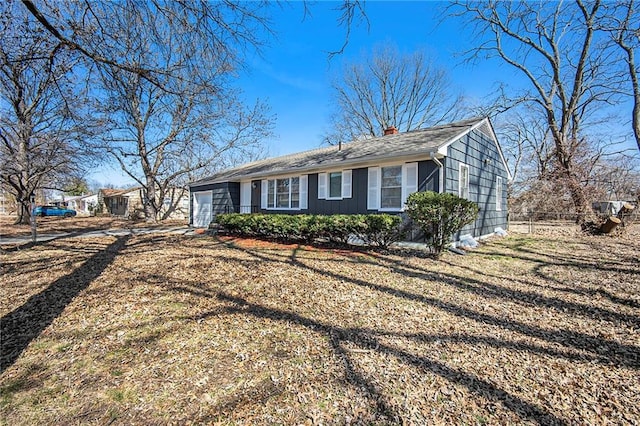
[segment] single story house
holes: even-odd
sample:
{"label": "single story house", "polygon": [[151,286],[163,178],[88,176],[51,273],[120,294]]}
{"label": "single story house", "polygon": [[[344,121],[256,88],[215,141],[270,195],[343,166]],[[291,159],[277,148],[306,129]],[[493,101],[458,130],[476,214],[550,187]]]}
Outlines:
{"label": "single story house", "polygon": [[98,202],[98,194],[89,194],[85,195],[70,197],[65,198],[66,203],[67,207],[74,209],[79,215],[83,215],[85,216],[94,214],[95,209],[97,208]]}
{"label": "single story house", "polygon": [[142,210],[142,198],[141,187],[129,189],[100,189],[99,194],[99,212],[106,213],[115,216],[131,217],[138,210]]}
{"label": "single story house", "polygon": [[494,233],[497,227],[506,229],[507,219],[506,184],[511,175],[489,118],[473,118],[444,125],[402,133],[393,128],[386,130],[384,136],[254,162],[221,172],[208,178],[190,183],[191,205],[190,224],[195,227],[207,227],[216,214],[228,212],[253,213],[325,214],[398,213],[403,212],[408,195],[417,191],[432,191],[453,193],[477,203],[480,208],[479,218],[459,234],[480,237]]}
{"label": "single story house", "polygon": [[[101,189],[99,192],[99,204],[101,204],[101,211],[116,216],[123,216],[127,218],[142,218],[144,214],[143,200],[144,190],[142,186],[130,189]],[[174,208],[169,214],[169,218],[174,219],[186,219],[189,215],[189,197],[187,192],[182,188],[170,188],[167,195],[160,210],[162,215],[171,208],[172,199],[179,199]]]}

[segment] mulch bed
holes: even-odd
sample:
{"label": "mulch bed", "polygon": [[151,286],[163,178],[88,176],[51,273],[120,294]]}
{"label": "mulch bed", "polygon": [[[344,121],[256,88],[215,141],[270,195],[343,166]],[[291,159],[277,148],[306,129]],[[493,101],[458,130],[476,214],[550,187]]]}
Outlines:
{"label": "mulch bed", "polygon": [[465,256],[447,253],[438,261],[396,250],[389,253],[363,252],[226,237],[161,235],[57,241],[1,254],[2,371],[0,378],[0,422],[16,424],[486,424],[632,424],[640,422],[640,257],[635,233],[622,238],[585,237],[578,233],[519,235],[489,241]]}

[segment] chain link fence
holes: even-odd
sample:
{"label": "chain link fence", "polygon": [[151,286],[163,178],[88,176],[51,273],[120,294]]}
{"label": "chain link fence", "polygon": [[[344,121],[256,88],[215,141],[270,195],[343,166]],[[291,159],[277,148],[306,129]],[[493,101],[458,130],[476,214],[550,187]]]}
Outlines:
{"label": "chain link fence", "polygon": [[[520,233],[563,233],[577,231],[581,230],[580,223],[586,221],[592,221],[604,223],[609,216],[615,216],[614,214],[593,212],[585,214],[581,214],[550,211],[532,211],[525,214],[521,213],[510,213],[508,219],[508,231]],[[629,213],[624,215],[624,220],[620,227],[636,227],[640,226],[640,209],[636,207]]]}

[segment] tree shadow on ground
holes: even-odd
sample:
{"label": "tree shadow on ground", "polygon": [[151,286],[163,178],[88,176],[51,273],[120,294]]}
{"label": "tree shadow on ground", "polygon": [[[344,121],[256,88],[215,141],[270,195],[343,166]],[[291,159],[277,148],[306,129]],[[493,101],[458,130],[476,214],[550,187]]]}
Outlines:
{"label": "tree shadow on ground", "polygon": [[[433,297],[394,288],[307,265],[296,259],[288,259],[290,263],[325,276],[328,276],[389,295],[429,305],[459,317],[479,322],[566,347],[584,351],[592,355],[601,363],[609,365],[622,366],[640,369],[640,347],[624,344],[578,331],[559,329],[550,329],[478,311]],[[445,274],[436,274],[416,268],[407,268],[406,265],[398,264],[394,272],[412,277],[418,277],[428,280],[433,280],[481,295],[480,289],[485,286],[491,296],[513,302],[525,302],[529,304],[528,295],[512,291],[500,291],[502,287],[476,280],[470,280],[474,285],[470,285],[467,278]],[[587,312],[586,316],[598,320],[598,314],[604,315],[605,319],[636,324],[639,318],[629,315],[618,315],[606,310],[595,312]],[[558,299],[547,300],[536,298],[541,300],[541,305],[556,309],[560,312],[567,311],[577,313],[580,306],[575,306]],[[275,260],[251,250],[235,247],[265,261],[275,261]]]}
{"label": "tree shadow on ground", "polygon": [[[516,341],[509,342],[491,338],[465,335],[450,336],[451,341],[473,344],[484,344],[495,347],[530,352],[580,362],[590,361],[603,365],[640,369],[640,347],[569,329],[548,328],[476,310],[441,299],[392,287],[323,268],[319,268],[306,264],[299,248],[293,249],[291,255],[273,254],[227,244],[230,248],[247,253],[257,261],[287,264],[388,295],[428,305],[458,317],[507,330],[526,337],[538,339],[551,345],[547,347]],[[401,361],[465,386],[473,393],[499,401],[517,415],[544,424],[564,424],[565,420],[554,416],[552,412],[534,402],[524,400],[473,374],[453,368],[437,360],[411,353],[399,348],[382,344],[377,337],[389,334],[382,331],[359,329],[346,329],[325,324],[292,312],[281,311],[249,302],[241,297],[220,293],[219,298],[239,306],[240,311],[259,317],[291,322],[326,333],[334,352],[342,358],[349,378],[354,386],[365,391],[371,399],[377,401],[379,413],[387,419],[394,419],[397,415],[389,404],[384,402],[384,396],[356,370],[343,346],[344,342],[356,344],[365,349],[394,356]],[[489,296],[509,302],[532,304],[540,303],[543,307],[556,309],[559,314],[578,314],[583,305],[567,302],[557,298],[540,298],[529,292],[516,291],[481,280],[472,280],[469,284],[466,277],[433,272],[392,260],[378,259],[376,264],[393,268],[393,273],[441,282],[463,291],[470,291],[479,295],[484,294],[480,289],[486,286]],[[608,310],[600,309],[585,315],[593,320],[599,320],[603,315],[607,320],[636,323],[637,317],[617,314]],[[401,334],[394,335],[419,341],[447,340],[446,336],[423,334]],[[364,263],[375,263],[364,259]]]}
{"label": "tree shadow on ground", "polygon": [[[558,279],[546,271],[550,267],[572,268],[576,270],[592,271],[607,274],[616,273],[628,278],[630,283],[635,277],[636,281],[640,270],[637,257],[629,256],[618,259],[604,258],[602,254],[590,258],[568,255],[561,255],[557,253],[548,253],[543,250],[534,250],[533,248],[516,246],[518,253],[508,253],[511,257],[535,264],[532,271],[537,276],[547,282],[558,284],[548,286],[549,289],[569,294],[591,297],[597,296],[606,298],[612,303],[633,308],[640,308],[640,302],[629,298],[622,297],[602,288],[568,287],[566,281]],[[496,251],[486,251],[475,255],[490,257],[504,254]],[[526,282],[527,285],[539,287],[536,283]]]}
{"label": "tree shadow on ground", "polygon": [[107,247],[91,256],[71,273],[56,280],[43,291],[30,297],[24,304],[0,318],[0,334],[2,338],[2,353],[0,357],[0,374],[13,365],[29,343],[39,336],[65,309],[81,291],[88,287],[113,261],[118,254],[124,247],[129,237],[125,236],[118,238]]}
{"label": "tree shadow on ground", "polygon": [[357,345],[362,349],[392,356],[427,373],[438,375],[450,381],[464,386],[471,392],[479,396],[502,403],[505,407],[522,417],[547,425],[564,425],[565,421],[537,404],[526,401],[498,387],[494,384],[475,375],[451,367],[443,363],[424,356],[419,356],[399,348],[381,342],[375,334],[365,329],[337,327],[291,312],[263,306],[249,302],[243,298],[219,292],[216,298],[231,304],[235,308],[228,311],[276,321],[283,321],[326,334],[331,344],[332,349],[343,361],[347,381],[356,388],[365,390],[371,400],[375,402],[378,412],[387,422],[397,423],[402,417],[386,399],[384,395],[374,384],[359,373],[343,343],[349,343]]}
{"label": "tree shadow on ground", "polygon": [[[528,286],[547,289],[563,293],[571,294],[579,296],[591,297],[598,296],[608,299],[611,303],[637,309],[640,308],[640,302],[617,295],[612,292],[602,288],[586,288],[582,286],[568,286],[566,281],[555,278],[550,274],[545,272],[546,268],[553,267],[574,268],[577,270],[583,270],[596,269],[584,265],[578,266],[571,264],[550,261],[545,263],[537,264],[533,269],[534,274],[549,284],[545,285],[538,284],[530,280],[520,279],[512,280]],[[467,270],[471,272],[491,278],[501,279],[502,277],[463,265],[459,265],[444,261],[443,262],[453,267],[459,267]],[[632,317],[632,321],[640,321],[640,317]],[[621,271],[621,274],[632,275],[630,272]],[[621,316],[617,313],[612,313],[613,316]],[[603,285],[602,281],[597,285]],[[634,274],[639,274],[640,270]],[[555,283],[556,285],[550,284]]]}

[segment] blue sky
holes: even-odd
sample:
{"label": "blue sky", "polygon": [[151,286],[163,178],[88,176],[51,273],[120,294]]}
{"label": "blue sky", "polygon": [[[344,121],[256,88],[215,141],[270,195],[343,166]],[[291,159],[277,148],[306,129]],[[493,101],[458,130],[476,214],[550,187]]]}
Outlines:
{"label": "blue sky", "polygon": [[[438,65],[448,68],[454,89],[471,98],[481,98],[491,92],[495,68],[464,65],[460,53],[468,47],[464,29],[450,22],[438,25],[443,3],[426,1],[412,2],[367,1],[366,8],[369,25],[364,22],[355,23],[344,52],[329,61],[328,52],[340,49],[345,39],[345,28],[339,26],[339,2],[321,2],[309,4],[310,15],[305,16],[303,2],[286,3],[272,12],[277,38],[270,41],[261,57],[255,56],[248,57],[246,70],[239,76],[238,84],[249,104],[259,98],[268,102],[277,118],[274,139],[268,142],[269,156],[277,156],[319,147],[331,113],[331,98],[330,83],[345,63],[356,60],[379,43],[393,43],[403,52],[410,52],[418,48],[424,48]],[[117,164],[94,171],[90,178],[98,182],[122,186],[134,183],[119,170]]]}
{"label": "blue sky", "polygon": [[[411,52],[417,49],[424,49],[436,64],[448,70],[454,92],[462,94],[469,103],[479,103],[494,92],[499,82],[515,86],[521,81],[515,70],[497,61],[485,61],[472,65],[463,62],[463,52],[473,45],[471,31],[454,20],[440,21],[446,3],[427,1],[370,1],[365,2],[369,26],[364,22],[355,23],[344,52],[329,60],[327,52],[339,50],[345,41],[345,29],[338,24],[340,2],[320,2],[308,4],[311,15],[305,16],[303,2],[292,2],[272,7],[272,17],[277,38],[271,40],[260,56],[248,56],[246,63],[246,70],[239,75],[237,82],[249,104],[253,104],[257,98],[268,102],[277,118],[274,139],[268,142],[268,156],[276,156],[321,147],[322,135],[327,130],[332,109],[330,83],[346,62],[356,61],[375,46],[384,43],[394,43],[401,52]],[[98,169],[90,178],[98,182],[124,186],[134,183],[114,165]],[[635,141],[628,146],[635,147]]]}
{"label": "blue sky", "polygon": [[338,25],[340,12],[336,10],[340,3],[332,2],[321,2],[310,6],[312,16],[304,17],[302,3],[286,4],[275,18],[279,36],[265,52],[264,58],[251,58],[249,75],[241,79],[241,85],[248,99],[252,96],[267,99],[277,117],[276,138],[270,145],[270,155],[280,155],[319,147],[331,113],[331,82],[346,63],[356,61],[375,46],[384,43],[393,43],[403,52],[408,53],[421,48],[426,50],[434,61],[441,66],[449,69],[454,88],[467,96],[480,98],[491,92],[493,79],[486,79],[494,70],[487,67],[473,67],[463,64],[460,54],[465,48],[466,39],[459,36],[462,29],[449,23],[438,25],[443,4],[435,2],[366,2],[366,12],[370,23],[360,22],[353,29],[343,54],[328,58],[328,52],[340,49],[345,39],[345,28]]}

